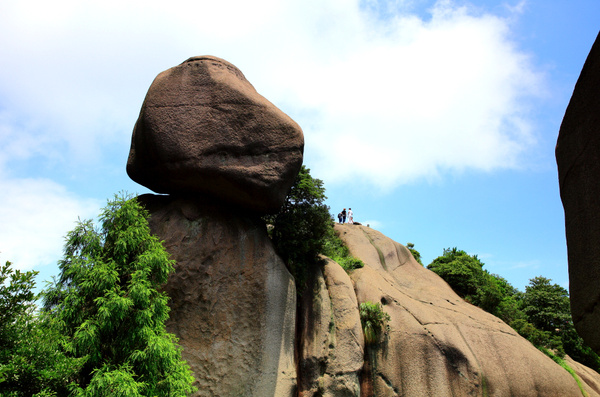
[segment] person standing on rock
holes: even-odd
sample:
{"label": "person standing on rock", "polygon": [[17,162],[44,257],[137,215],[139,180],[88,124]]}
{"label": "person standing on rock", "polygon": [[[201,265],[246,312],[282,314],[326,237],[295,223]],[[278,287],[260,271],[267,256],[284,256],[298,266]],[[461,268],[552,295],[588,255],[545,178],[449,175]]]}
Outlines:
{"label": "person standing on rock", "polygon": [[348,213],[348,222],[349,224],[353,224],[353,212],[351,208],[349,208]]}
{"label": "person standing on rock", "polygon": [[338,213],[338,223],[340,223],[341,225],[342,221],[342,213],[340,213],[342,212]]}
{"label": "person standing on rock", "polygon": [[346,222],[346,209],[344,208],[342,212],[342,222],[341,222],[342,224]]}

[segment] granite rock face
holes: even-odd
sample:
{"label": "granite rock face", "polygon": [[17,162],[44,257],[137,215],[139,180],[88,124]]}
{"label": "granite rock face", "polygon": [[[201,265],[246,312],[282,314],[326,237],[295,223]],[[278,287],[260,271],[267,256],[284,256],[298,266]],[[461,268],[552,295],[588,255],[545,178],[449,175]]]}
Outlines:
{"label": "granite rock face", "polygon": [[[464,301],[438,276],[415,261],[408,249],[370,228],[356,225],[335,225],[335,229],[355,257],[360,258],[365,264],[365,268],[353,270],[350,276],[354,289],[344,289],[344,294],[355,294],[357,302],[380,302],[391,318],[389,332],[383,342],[377,346],[368,346],[365,350],[365,369],[361,375],[360,396],[540,396],[582,396],[581,390],[572,376],[498,318]],[[600,375],[579,364],[574,366],[589,396],[598,396]],[[299,366],[299,379],[303,378],[302,370]]]}
{"label": "granite rock face", "polygon": [[[408,249],[370,228],[357,225],[335,225],[335,229],[353,255],[366,264],[348,274],[335,261],[323,257],[298,307],[294,280],[275,251],[260,214],[278,210],[302,163],[303,133],[293,121],[256,92],[236,67],[216,57],[196,57],[160,74],[150,88],[134,130],[127,171],[134,180],[155,191],[170,195],[143,195],[138,198],[150,213],[150,226],[177,264],[164,289],[171,299],[167,330],[176,335],[195,377],[199,396],[300,397],[369,396],[511,396],[568,397],[582,394],[574,378],[499,319],[461,299],[442,279],[416,262]],[[583,281],[600,280],[596,253],[600,231],[600,215],[580,210],[588,205],[598,209],[596,179],[600,169],[598,126],[599,80],[583,73],[564,121],[556,154],[563,153],[566,166],[560,168],[569,243],[569,259],[579,263],[581,290],[590,296],[576,295],[583,314],[590,312],[589,302],[598,302],[597,281],[585,286]],[[391,318],[389,331],[382,344],[365,346],[358,304],[379,301]],[[600,374],[570,360],[589,397],[600,397]],[[597,50],[593,50],[584,70],[599,70]],[[596,329],[588,326],[584,315],[578,328],[594,334]]]}
{"label": "granite rock face", "polygon": [[200,56],[191,58],[179,65],[160,73],[153,82],[147,94],[134,129],[126,173],[136,182],[158,193],[209,195],[249,210],[265,213],[278,211],[302,164],[304,141],[302,130],[295,122],[256,91],[238,68],[226,61],[215,57]]}
{"label": "granite rock face", "polygon": [[298,363],[299,370],[298,389],[298,397],[317,397],[358,396],[360,392],[360,375],[364,361],[364,338],[358,309],[358,305],[351,280],[344,270],[335,262],[325,257],[322,269],[318,268],[309,292],[304,294],[304,299],[300,306],[298,326],[300,327]]}
{"label": "granite rock face", "polygon": [[258,217],[246,216],[235,211],[195,198],[175,198],[166,196],[142,195],[139,199],[151,213],[150,224],[152,232],[160,238],[176,264],[175,272],[170,276],[165,289],[171,299],[170,304],[171,309],[167,330],[177,336],[183,349],[182,355],[191,367],[199,390],[196,395],[216,397],[225,396],[293,396],[296,385],[296,371],[294,363],[294,331],[296,304],[296,293],[293,279],[274,250],[263,223]]}
{"label": "granite rock face", "polygon": [[596,352],[600,353],[600,185],[600,34],[594,44],[581,72],[561,125],[556,148],[556,156],[559,176],[560,192],[565,214],[565,223],[568,252],[571,310],[575,327],[579,334]]}

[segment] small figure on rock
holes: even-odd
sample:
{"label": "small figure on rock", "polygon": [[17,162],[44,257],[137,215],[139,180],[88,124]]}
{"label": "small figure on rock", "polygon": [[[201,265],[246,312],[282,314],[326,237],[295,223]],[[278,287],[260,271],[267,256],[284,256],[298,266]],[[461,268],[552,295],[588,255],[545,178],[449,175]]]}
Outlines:
{"label": "small figure on rock", "polygon": [[342,224],[346,222],[346,217],[347,213],[345,207],[342,212],[342,222],[341,222]]}
{"label": "small figure on rock", "polygon": [[340,213],[342,212],[338,213],[338,223],[340,223],[341,225],[342,221],[342,213]]}
{"label": "small figure on rock", "polygon": [[349,224],[353,224],[353,212],[351,208],[349,208],[348,213],[348,222]]}

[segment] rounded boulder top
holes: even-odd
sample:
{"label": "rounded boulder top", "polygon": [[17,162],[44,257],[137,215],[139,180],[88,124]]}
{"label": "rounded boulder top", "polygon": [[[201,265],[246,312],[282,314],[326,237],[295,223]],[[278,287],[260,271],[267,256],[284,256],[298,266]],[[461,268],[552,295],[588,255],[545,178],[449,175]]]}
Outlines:
{"label": "rounded boulder top", "polygon": [[184,62],[159,74],[150,86],[134,128],[126,172],[136,182],[158,193],[193,195],[207,195],[251,211],[262,213],[277,212],[301,167],[303,156],[304,140],[301,128],[288,116],[256,91],[237,67],[222,59],[210,56],[191,57]]}

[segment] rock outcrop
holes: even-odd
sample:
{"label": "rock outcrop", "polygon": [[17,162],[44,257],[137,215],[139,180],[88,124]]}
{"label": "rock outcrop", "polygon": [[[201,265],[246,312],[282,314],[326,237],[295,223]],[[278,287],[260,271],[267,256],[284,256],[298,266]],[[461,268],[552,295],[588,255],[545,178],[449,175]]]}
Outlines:
{"label": "rock outcrop", "polygon": [[[310,312],[313,318],[312,324],[319,322],[321,331],[330,314],[326,309],[314,309],[328,306],[326,296],[330,297],[330,307],[335,310],[334,295],[337,302],[380,302],[391,318],[387,339],[376,347],[367,347],[365,354],[365,371],[361,376],[360,396],[582,396],[581,392],[574,378],[498,318],[464,301],[439,277],[416,262],[408,249],[370,228],[354,225],[335,225],[336,230],[353,255],[364,261],[366,267],[352,271],[350,275],[354,288],[332,289],[327,282],[317,281],[311,298],[307,297],[305,302],[314,302]],[[325,343],[319,342],[315,345],[327,353],[319,356],[303,349],[299,363],[319,361],[313,358],[320,357],[322,378],[320,382],[312,382],[312,388],[305,387],[307,396],[320,395],[326,396],[351,395],[349,387],[339,394],[327,382],[330,363],[336,358],[335,352],[336,346],[323,347]],[[589,396],[598,396],[599,374],[577,363],[576,369]],[[305,368],[299,365],[299,379],[305,379]],[[325,269],[340,265],[328,261]],[[330,361],[322,360],[326,355],[334,358]],[[348,311],[343,318],[353,318]],[[327,294],[323,290],[323,284],[328,287]],[[321,387],[316,394],[315,385]],[[323,331],[314,332],[318,337]],[[338,276],[332,279],[344,279]],[[299,389],[303,390],[301,381]]]}
{"label": "rock outcrop", "polygon": [[331,259],[323,258],[324,262],[322,269],[318,268],[312,283],[310,292],[304,294],[304,299],[300,307],[299,318],[299,366],[298,396],[303,397],[314,397],[358,396],[360,392],[360,374],[364,361],[364,340],[356,297],[351,280],[344,270]]}
{"label": "rock outcrop", "polygon": [[150,224],[152,232],[158,236],[176,263],[176,270],[170,277],[165,288],[171,299],[171,310],[167,330],[177,336],[183,349],[183,357],[191,367],[197,382],[199,396],[293,396],[296,385],[296,373],[294,361],[294,333],[296,302],[296,293],[293,279],[274,250],[263,223],[258,217],[246,216],[229,208],[197,198],[176,198],[167,196],[143,195],[139,199],[151,213]]}
{"label": "rock outcrop", "polygon": [[586,61],[576,85],[562,122],[556,148],[556,156],[558,167],[560,191],[565,213],[565,223],[568,254],[571,309],[575,328],[582,337],[596,352],[600,353],[600,171],[600,34],[596,40]]}
{"label": "rock outcrop", "polygon": [[258,93],[234,65],[214,57],[195,57],[158,75],[150,87],[134,129],[127,171],[133,180],[155,191],[169,195],[144,195],[139,198],[149,211],[151,231],[160,238],[176,263],[175,270],[164,287],[170,298],[170,317],[166,329],[179,337],[183,357],[191,367],[198,389],[197,396],[293,396],[296,388],[296,368],[294,360],[296,293],[294,280],[271,244],[261,214],[278,210],[301,167],[303,152],[303,133],[297,124]]}
{"label": "rock outcrop", "polygon": [[158,74],[149,89],[133,132],[131,148],[127,164],[128,175],[135,181],[158,193],[179,194],[193,193],[212,196],[257,212],[276,212],[280,207],[302,164],[304,140],[300,127],[290,118],[257,92],[237,67],[217,57],[201,56],[191,58],[179,65]]}
{"label": "rock outcrop", "polygon": [[[139,198],[150,212],[150,226],[177,264],[164,288],[172,300],[167,330],[176,335],[196,379],[197,396],[217,397],[238,396],[266,397],[421,396],[578,396],[582,394],[574,378],[500,320],[461,299],[440,277],[418,264],[406,248],[372,229],[358,225],[335,225],[336,230],[353,255],[365,262],[365,267],[347,274],[336,262],[324,257],[298,305],[294,280],[273,248],[260,214],[278,209],[302,164],[303,134],[294,122],[257,93],[236,67],[215,57],[195,57],[159,75],[152,84],[135,127],[127,171],[134,180],[164,195],[144,195]],[[366,345],[359,313],[359,302],[380,302],[391,318],[386,340],[378,345]],[[570,360],[590,397],[600,396],[600,374]]]}

